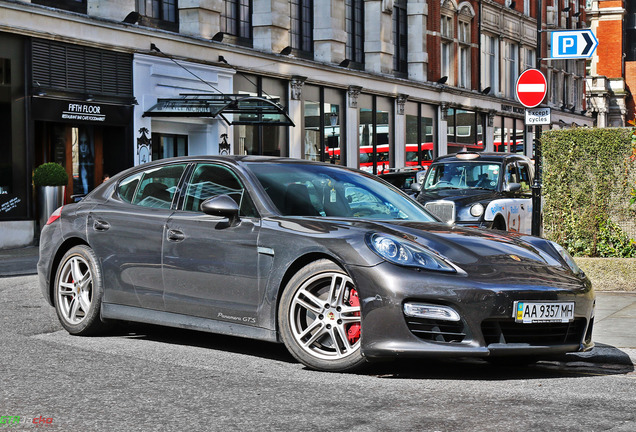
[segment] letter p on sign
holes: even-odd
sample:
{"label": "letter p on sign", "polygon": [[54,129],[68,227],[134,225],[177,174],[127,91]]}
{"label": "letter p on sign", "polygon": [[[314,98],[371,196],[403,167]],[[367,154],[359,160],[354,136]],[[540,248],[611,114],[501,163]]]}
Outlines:
{"label": "letter p on sign", "polygon": [[558,43],[559,55],[576,55],[577,51],[577,36],[561,36],[557,37]]}

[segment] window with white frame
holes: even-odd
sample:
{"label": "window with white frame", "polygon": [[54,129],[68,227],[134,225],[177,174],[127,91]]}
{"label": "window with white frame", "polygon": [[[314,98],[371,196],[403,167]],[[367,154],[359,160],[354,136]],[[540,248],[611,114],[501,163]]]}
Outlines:
{"label": "window with white frame", "polygon": [[454,33],[453,18],[454,17],[442,14],[441,17],[441,34],[442,38],[441,43],[441,48],[440,69],[441,77],[447,77],[447,82],[452,83],[453,79],[454,49],[454,43],[453,39]]}
{"label": "window with white frame", "polygon": [[535,50],[526,47],[524,51],[525,52],[524,59],[523,70],[525,70],[535,68],[536,64]]}
{"label": "window with white frame", "polygon": [[515,87],[519,72],[519,65],[518,56],[519,46],[515,42],[509,41],[504,42],[504,91],[505,96],[511,98],[515,97]]}
{"label": "window with white frame", "polygon": [[530,16],[530,0],[523,0],[524,2],[524,15],[529,16]]}
{"label": "window with white frame", "polygon": [[470,44],[471,40],[470,29],[470,22],[459,20],[458,25],[459,52],[458,61],[458,80],[457,84],[459,87],[470,88],[471,84],[470,79]]}
{"label": "window with white frame", "polygon": [[491,93],[496,95],[499,91],[499,42],[498,37],[485,34],[482,37],[482,86],[482,90],[489,87],[491,88]]}

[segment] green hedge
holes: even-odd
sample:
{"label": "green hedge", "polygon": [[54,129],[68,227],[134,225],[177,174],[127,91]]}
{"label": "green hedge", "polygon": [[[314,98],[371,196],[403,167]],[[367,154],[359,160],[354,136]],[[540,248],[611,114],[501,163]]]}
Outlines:
{"label": "green hedge", "polygon": [[636,243],[630,233],[635,225],[635,212],[629,201],[636,169],[636,164],[632,159],[631,129],[608,128],[600,129],[577,128],[573,129],[547,131],[542,134],[543,169],[544,227],[545,236],[563,245],[573,255],[599,257],[636,257]]}

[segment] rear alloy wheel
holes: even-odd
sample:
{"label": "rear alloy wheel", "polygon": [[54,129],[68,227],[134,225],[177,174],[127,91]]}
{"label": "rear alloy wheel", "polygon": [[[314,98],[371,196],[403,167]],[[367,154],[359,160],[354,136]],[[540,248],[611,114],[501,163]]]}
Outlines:
{"label": "rear alloy wheel", "polygon": [[361,323],[359,294],[351,279],[339,266],[328,260],[318,260],[304,267],[290,280],[282,294],[280,303],[278,321],[282,339],[288,349],[295,358],[310,368],[325,371],[351,371],[361,367],[365,362],[360,351]]}
{"label": "rear alloy wheel", "polygon": [[76,335],[87,335],[96,333],[104,329],[105,325],[100,318],[100,308],[103,291],[101,274],[97,258],[92,250],[88,246],[80,245],[72,248],[62,258],[55,277],[54,298],[57,315],[63,327],[70,333]]}

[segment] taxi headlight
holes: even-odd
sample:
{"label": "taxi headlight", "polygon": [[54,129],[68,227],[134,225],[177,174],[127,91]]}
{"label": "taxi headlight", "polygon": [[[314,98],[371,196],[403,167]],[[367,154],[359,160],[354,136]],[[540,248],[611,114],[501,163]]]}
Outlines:
{"label": "taxi headlight", "polygon": [[474,217],[480,217],[484,212],[484,206],[480,203],[476,203],[478,204],[474,204],[470,209],[470,214]]}

